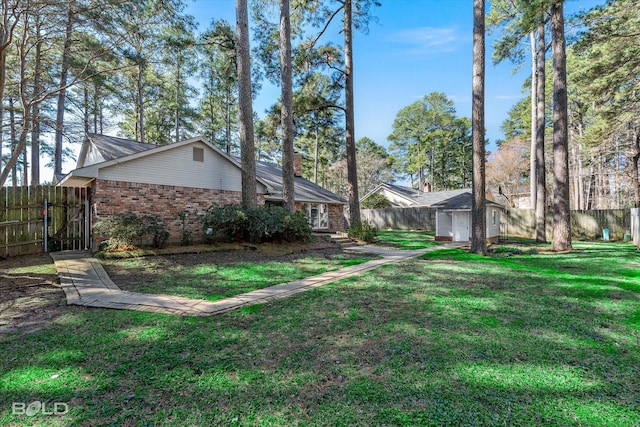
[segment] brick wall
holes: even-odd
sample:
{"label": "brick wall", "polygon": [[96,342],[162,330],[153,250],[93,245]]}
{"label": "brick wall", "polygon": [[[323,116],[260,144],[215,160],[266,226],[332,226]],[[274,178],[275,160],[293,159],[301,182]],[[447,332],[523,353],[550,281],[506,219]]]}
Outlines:
{"label": "brick wall", "polygon": [[[187,228],[192,231],[194,241],[200,240],[202,233],[201,215],[212,205],[219,206],[241,203],[241,193],[232,191],[172,186],[104,180],[98,179],[92,184],[92,219],[93,223],[102,217],[122,213],[150,214],[159,216],[166,226],[170,234],[170,241],[180,241],[182,236],[182,223],[178,216],[179,212],[185,210],[190,214],[187,218]],[[259,195],[259,204],[264,204],[264,195]]]}
{"label": "brick wall", "polygon": [[[201,216],[211,206],[221,206],[241,203],[241,193],[232,191],[173,186],[115,181],[98,179],[92,183],[91,196],[91,217],[93,224],[102,217],[118,214],[134,213],[138,215],[149,214],[158,216],[166,226],[170,234],[170,241],[179,242],[182,237],[182,223],[178,216],[179,212],[185,210],[190,214],[187,218],[187,227],[192,233],[192,237],[194,241],[200,240],[202,236]],[[344,224],[343,205],[335,204],[329,204],[329,231],[344,231]],[[264,195],[258,194],[258,205],[264,204]],[[300,209],[300,204],[296,202],[296,208]]]}
{"label": "brick wall", "polygon": [[344,206],[339,204],[331,204],[328,206],[329,210],[329,227],[330,231],[334,232],[339,231],[344,231],[345,229]]}

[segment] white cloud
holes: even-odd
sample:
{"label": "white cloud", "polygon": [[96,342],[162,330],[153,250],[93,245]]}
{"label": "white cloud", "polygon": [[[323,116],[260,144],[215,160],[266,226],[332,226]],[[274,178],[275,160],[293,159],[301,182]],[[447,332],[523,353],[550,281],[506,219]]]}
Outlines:
{"label": "white cloud", "polygon": [[396,43],[403,44],[407,46],[405,53],[416,55],[422,55],[451,52],[459,45],[461,38],[457,33],[457,29],[453,28],[419,27],[419,28],[407,29],[393,33],[390,37],[391,41]]}

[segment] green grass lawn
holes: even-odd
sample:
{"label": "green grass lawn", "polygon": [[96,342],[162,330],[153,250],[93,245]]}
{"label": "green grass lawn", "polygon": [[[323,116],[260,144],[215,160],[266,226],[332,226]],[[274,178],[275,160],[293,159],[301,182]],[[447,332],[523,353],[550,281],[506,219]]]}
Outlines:
{"label": "green grass lawn", "polygon": [[438,245],[435,241],[435,232],[431,231],[405,230],[378,230],[378,238],[380,239],[380,243],[390,245],[401,247],[402,249],[413,250],[421,249]]}
{"label": "green grass lawn", "polygon": [[[39,331],[26,335],[0,335],[0,424],[7,425],[316,425],[551,426],[639,426],[640,416],[640,255],[633,245],[595,243],[575,245],[575,253],[481,257],[457,250],[434,251],[417,260],[390,265],[282,300],[208,318],[194,318],[137,312],[69,307],[68,314]],[[66,402],[70,410],[66,415],[11,415],[11,403],[37,401]]]}
{"label": "green grass lawn", "polygon": [[[191,298],[217,300],[268,287],[313,276],[366,262],[374,258],[345,254],[335,254],[329,257],[311,256],[299,258],[294,261],[241,262],[230,264],[220,264],[213,262],[204,262],[194,265],[185,266],[172,263],[171,258],[144,257],[125,259],[105,259],[100,262],[110,271],[116,272],[123,278],[115,282],[126,281],[121,287],[126,291],[174,295]],[[127,279],[127,275],[134,274],[141,270],[153,273],[145,275],[146,280]]]}

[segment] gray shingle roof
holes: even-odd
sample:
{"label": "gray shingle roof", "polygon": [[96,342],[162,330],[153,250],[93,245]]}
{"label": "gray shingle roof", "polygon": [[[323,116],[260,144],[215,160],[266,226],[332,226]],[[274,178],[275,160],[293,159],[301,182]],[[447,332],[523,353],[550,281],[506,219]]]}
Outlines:
{"label": "gray shingle roof", "polygon": [[102,155],[106,161],[112,160],[151,149],[158,147],[154,144],[142,143],[128,139],[96,134],[87,134],[88,138],[96,148]]}
{"label": "gray shingle roof", "polygon": [[[439,202],[431,206],[436,207],[441,207],[447,210],[468,210],[472,209],[473,197],[471,189],[467,189],[463,190],[451,190],[454,191],[461,191],[460,193],[451,197],[444,199]],[[487,198],[486,203],[487,206],[501,206],[500,204],[488,199]]]}
{"label": "gray shingle roof", "polygon": [[[335,194],[312,182],[302,177],[294,177],[294,192],[296,201],[307,202],[318,202],[342,204],[346,202]],[[271,194],[265,197],[269,200],[282,200],[282,169],[278,166],[272,163],[258,161],[256,164],[256,175],[269,185]]]}
{"label": "gray shingle roof", "polygon": [[418,190],[411,187],[401,186],[388,183],[382,183],[381,185],[392,191],[396,193],[404,196],[413,199],[419,196],[422,192]]}
{"label": "gray shingle roof", "polygon": [[431,192],[422,192],[419,196],[414,198],[416,203],[414,204],[417,206],[438,206],[451,199],[464,194],[468,194],[471,195],[471,189],[457,189],[455,190],[447,190]]}

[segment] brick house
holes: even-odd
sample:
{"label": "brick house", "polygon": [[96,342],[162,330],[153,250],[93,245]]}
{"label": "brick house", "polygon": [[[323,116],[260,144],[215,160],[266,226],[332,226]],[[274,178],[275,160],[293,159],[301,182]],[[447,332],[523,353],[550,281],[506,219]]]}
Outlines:
{"label": "brick house", "polygon": [[[95,134],[88,134],[81,149],[76,168],[61,180],[60,185],[70,187],[88,187],[91,212],[90,218],[93,224],[101,217],[121,213],[151,214],[159,216],[166,225],[172,240],[179,240],[182,224],[178,217],[178,212],[188,211],[188,225],[196,238],[202,234],[200,217],[209,207],[241,203],[241,167],[238,160],[228,155],[202,137],[198,137],[165,146],[158,146],[120,138]],[[301,155],[295,155],[295,208],[305,210],[314,231],[334,232],[344,230],[343,208],[346,202],[333,193],[301,177]],[[256,187],[259,204],[282,204],[282,171],[277,165],[258,161],[256,171],[257,178]]]}

